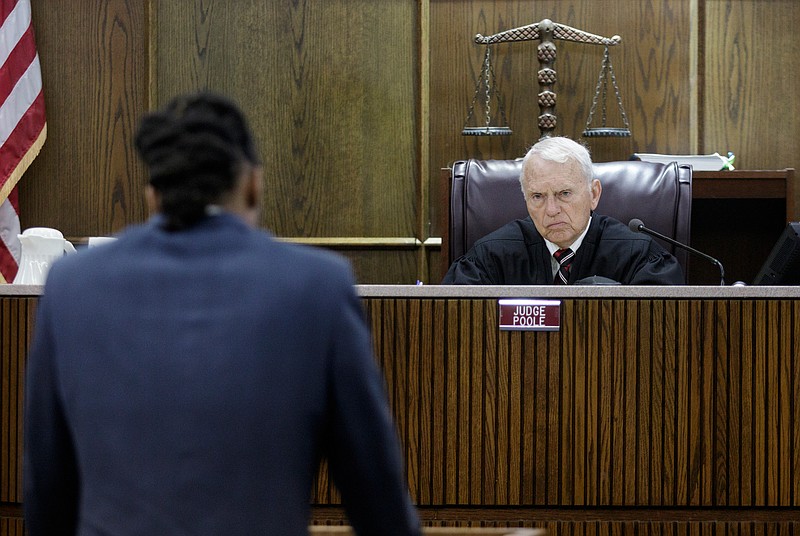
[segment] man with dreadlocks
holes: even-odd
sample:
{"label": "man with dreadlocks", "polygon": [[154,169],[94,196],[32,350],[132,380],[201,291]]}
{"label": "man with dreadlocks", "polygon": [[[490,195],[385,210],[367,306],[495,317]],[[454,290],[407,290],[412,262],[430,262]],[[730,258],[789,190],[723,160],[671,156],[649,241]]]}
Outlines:
{"label": "man with dreadlocks", "polygon": [[150,173],[147,195],[155,214],[147,223],[124,230],[115,242],[62,259],[52,267],[37,312],[35,336],[27,364],[24,497],[26,527],[30,536],[70,534],[158,535],[249,534],[308,536],[310,492],[320,460],[325,457],[357,534],[419,535],[419,520],[409,498],[398,442],[349,264],[332,253],[277,241],[258,228],[263,169],[245,118],[233,103],[218,95],[204,93],[180,97],[142,120],[134,142]]}

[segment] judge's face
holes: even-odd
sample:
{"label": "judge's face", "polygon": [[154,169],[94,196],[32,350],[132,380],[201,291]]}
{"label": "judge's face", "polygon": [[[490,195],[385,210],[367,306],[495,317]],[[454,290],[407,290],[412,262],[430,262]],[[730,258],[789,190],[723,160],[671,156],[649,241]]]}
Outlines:
{"label": "judge's face", "polygon": [[586,228],[592,210],[596,209],[601,193],[600,181],[594,178],[589,184],[576,163],[570,160],[563,164],[542,159],[535,155],[527,161],[522,171],[522,185],[528,212],[539,233],[545,238],[563,248],[569,247]]}

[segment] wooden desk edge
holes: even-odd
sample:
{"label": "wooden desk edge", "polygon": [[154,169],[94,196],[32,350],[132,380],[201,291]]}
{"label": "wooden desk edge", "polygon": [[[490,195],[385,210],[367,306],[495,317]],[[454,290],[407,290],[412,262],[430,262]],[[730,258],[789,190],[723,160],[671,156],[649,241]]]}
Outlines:
{"label": "wooden desk edge", "polygon": [[737,179],[746,178],[769,179],[785,179],[794,174],[794,168],[785,168],[773,170],[743,170],[739,169],[731,171],[693,171],[692,178],[713,179]]}
{"label": "wooden desk edge", "polygon": [[531,298],[566,299],[675,299],[682,300],[705,299],[800,299],[800,286],[689,286],[631,286],[615,285],[561,286],[553,285],[531,286],[494,286],[442,285],[357,285],[357,291],[362,298],[472,299]]}

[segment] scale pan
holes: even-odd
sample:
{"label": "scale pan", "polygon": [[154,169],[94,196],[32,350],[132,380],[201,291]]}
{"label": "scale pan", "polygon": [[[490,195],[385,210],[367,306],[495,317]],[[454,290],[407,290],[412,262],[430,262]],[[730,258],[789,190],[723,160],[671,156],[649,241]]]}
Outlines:
{"label": "scale pan", "polygon": [[486,127],[464,127],[461,134],[465,136],[495,136],[512,135],[512,130],[508,127],[502,127],[488,126]]}
{"label": "scale pan", "polygon": [[621,128],[603,127],[601,128],[589,128],[585,129],[582,135],[585,137],[631,137],[631,131],[627,128]]}

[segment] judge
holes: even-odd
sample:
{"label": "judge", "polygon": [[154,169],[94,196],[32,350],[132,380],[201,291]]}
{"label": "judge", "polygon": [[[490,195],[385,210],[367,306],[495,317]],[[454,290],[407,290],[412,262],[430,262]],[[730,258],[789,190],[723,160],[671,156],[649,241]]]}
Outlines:
{"label": "judge", "polygon": [[511,222],[477,241],[466,254],[454,261],[443,280],[443,284],[502,285],[582,284],[599,281],[629,285],[671,285],[684,283],[684,275],[677,259],[646,235],[632,232],[626,225],[610,217],[594,213],[602,192],[601,182],[593,177],[591,160],[588,150],[579,143],[564,137],[543,138],[529,150],[523,160],[520,182],[529,217]]}

